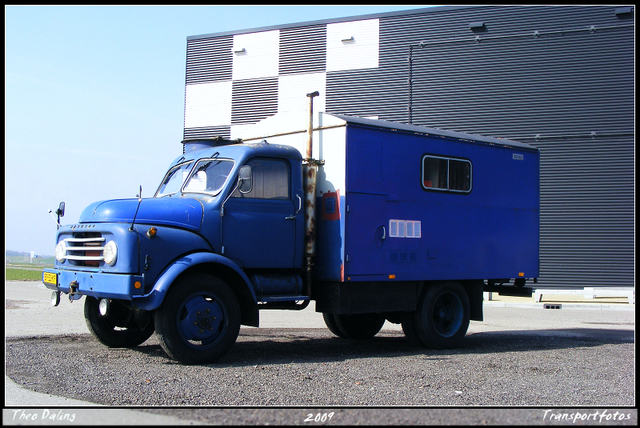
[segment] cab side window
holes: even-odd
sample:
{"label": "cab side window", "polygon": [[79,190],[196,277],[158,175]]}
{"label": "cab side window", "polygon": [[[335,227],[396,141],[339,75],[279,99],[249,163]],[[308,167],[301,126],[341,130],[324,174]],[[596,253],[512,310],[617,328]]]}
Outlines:
{"label": "cab side window", "polygon": [[290,199],[290,175],[288,163],[282,160],[263,158],[253,158],[245,164],[251,166],[252,174],[252,186],[250,191],[246,193],[240,192],[238,188],[232,195],[232,197],[239,198],[268,199],[275,199],[286,200]]}

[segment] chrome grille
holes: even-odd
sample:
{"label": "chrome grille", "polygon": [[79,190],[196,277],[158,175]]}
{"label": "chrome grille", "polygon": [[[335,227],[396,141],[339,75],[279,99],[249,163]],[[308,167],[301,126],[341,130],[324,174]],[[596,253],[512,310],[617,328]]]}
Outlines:
{"label": "chrome grille", "polygon": [[105,238],[98,236],[97,237],[69,238],[64,239],[64,257],[68,260],[80,261],[84,266],[98,266],[99,262],[103,261],[104,259],[103,251]]}

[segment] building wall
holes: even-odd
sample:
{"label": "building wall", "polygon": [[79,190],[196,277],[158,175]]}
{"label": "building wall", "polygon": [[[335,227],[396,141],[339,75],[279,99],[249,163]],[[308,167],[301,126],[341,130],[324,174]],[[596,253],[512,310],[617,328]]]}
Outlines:
{"label": "building wall", "polygon": [[481,6],[433,8],[252,30],[190,37],[187,42],[185,106],[185,138],[220,135],[233,138],[247,125],[282,111],[306,109],[306,93],[320,91],[313,108],[320,111],[369,117],[524,141],[541,149],[541,265],[540,286],[629,286],[634,284],[634,9],[615,6]]}

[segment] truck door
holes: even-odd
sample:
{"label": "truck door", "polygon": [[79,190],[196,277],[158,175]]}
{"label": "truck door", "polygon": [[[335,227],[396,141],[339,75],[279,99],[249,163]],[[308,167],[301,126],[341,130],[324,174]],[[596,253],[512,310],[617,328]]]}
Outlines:
{"label": "truck door", "polygon": [[305,221],[297,196],[292,194],[290,164],[285,159],[255,158],[247,162],[252,171],[251,190],[242,192],[237,189],[226,202],[222,219],[222,235],[223,255],[234,260],[243,268],[274,268],[283,269],[294,268],[296,251],[303,251],[296,247],[296,223]]}
{"label": "truck door", "polygon": [[382,195],[348,192],[347,197],[348,211],[346,215],[346,252],[347,262],[345,266],[345,277],[352,276],[360,276],[381,275],[385,273],[385,239],[388,233],[386,229],[387,218],[386,208],[387,196]]}

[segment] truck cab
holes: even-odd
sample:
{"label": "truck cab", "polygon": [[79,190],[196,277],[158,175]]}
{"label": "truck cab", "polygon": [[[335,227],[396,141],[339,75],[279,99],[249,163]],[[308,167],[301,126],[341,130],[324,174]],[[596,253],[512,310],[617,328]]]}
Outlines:
{"label": "truck cab", "polygon": [[[57,237],[55,269],[45,269],[44,284],[54,291],[54,299],[59,299],[60,292],[68,294],[71,301],[86,296],[85,315],[89,328],[96,337],[108,346],[135,346],[147,339],[160,324],[166,334],[163,343],[169,353],[186,362],[205,361],[187,356],[192,349],[207,348],[206,342],[216,342],[226,331],[235,340],[240,324],[259,326],[258,305],[299,305],[310,300],[303,293],[301,273],[303,263],[304,225],[301,155],[296,149],[261,142],[248,144],[216,138],[184,141],[184,153],[172,162],[152,198],[110,200],[93,203],[82,212],[78,223],[59,227]],[[192,296],[177,296],[184,301],[180,308],[172,309],[194,325],[178,332],[173,322],[155,322],[152,315],[161,318],[159,307],[166,299],[171,285],[180,282],[194,283],[198,285]],[[207,290],[210,282],[216,284],[217,294]],[[218,314],[204,320],[207,311]],[[186,287],[171,287],[173,291]],[[213,357],[207,352],[206,361]]]}

